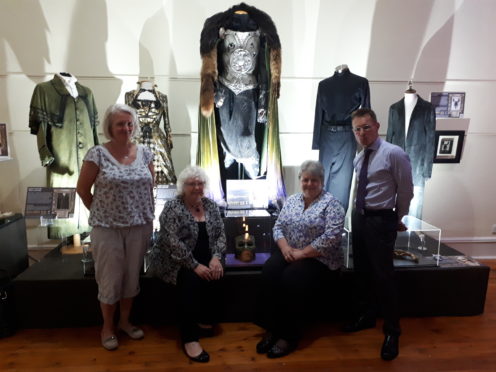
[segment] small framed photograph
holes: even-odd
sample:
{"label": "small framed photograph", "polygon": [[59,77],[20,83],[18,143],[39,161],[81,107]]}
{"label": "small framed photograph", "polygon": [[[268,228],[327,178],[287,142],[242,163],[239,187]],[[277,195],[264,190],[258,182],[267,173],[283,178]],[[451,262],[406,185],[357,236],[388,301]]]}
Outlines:
{"label": "small framed photograph", "polygon": [[463,93],[450,93],[448,94],[449,106],[449,117],[456,118],[462,118],[464,113],[464,108],[465,94]]}
{"label": "small framed photograph", "polygon": [[465,135],[465,131],[436,131],[436,144],[434,158],[434,163],[460,163],[463,146],[464,139]]}
{"label": "small framed photograph", "polygon": [[3,123],[0,123],[0,158],[6,159],[9,158],[9,150],[8,141],[7,128],[7,124]]}

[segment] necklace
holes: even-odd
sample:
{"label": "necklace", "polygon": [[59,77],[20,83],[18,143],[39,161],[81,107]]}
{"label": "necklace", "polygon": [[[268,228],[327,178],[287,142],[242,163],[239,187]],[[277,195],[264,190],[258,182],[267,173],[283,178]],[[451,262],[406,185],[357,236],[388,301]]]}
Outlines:
{"label": "necklace", "polygon": [[202,206],[201,202],[197,204],[188,204],[188,206],[191,210],[192,209],[198,213],[201,211],[201,204]]}
{"label": "necklace", "polygon": [[[114,155],[118,157],[121,153],[123,159],[127,159],[130,157],[131,153],[131,149],[132,143],[131,145],[127,145],[124,147],[117,146],[112,144],[109,141],[110,145],[107,146],[107,149],[111,150],[111,153],[116,154]],[[124,150],[124,151],[122,150],[123,148]]]}
{"label": "necklace", "polygon": [[131,150],[128,146],[126,149],[126,153],[123,155],[124,159],[128,159],[130,155]]}

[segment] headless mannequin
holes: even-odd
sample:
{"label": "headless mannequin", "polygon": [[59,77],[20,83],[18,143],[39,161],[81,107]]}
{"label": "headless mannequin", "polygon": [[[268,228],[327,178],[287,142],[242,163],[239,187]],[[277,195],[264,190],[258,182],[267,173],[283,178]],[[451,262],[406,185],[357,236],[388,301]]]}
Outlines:
{"label": "headless mannequin", "polygon": [[[75,84],[77,80],[72,74],[65,72],[61,72],[57,74],[63,81],[64,85],[68,92],[73,98],[77,98],[79,95]],[[80,234],[73,234],[73,244],[62,247],[61,252],[64,254],[77,254],[82,253],[81,240]]]}
{"label": "headless mannequin", "polygon": [[153,82],[149,81],[143,81],[139,82],[140,91],[144,90],[138,94],[137,98],[140,100],[148,100],[153,101],[157,100],[153,92],[155,86]]}
{"label": "headless mannequin", "polygon": [[317,95],[314,124],[314,131],[312,143],[312,149],[319,150],[319,160],[324,167],[324,188],[339,200],[346,211],[349,204],[351,184],[353,173],[353,160],[356,154],[357,144],[352,132],[351,119],[351,113],[360,107],[365,108],[370,108],[370,93],[367,79],[351,73],[347,64],[336,65],[334,75],[323,80],[319,84]]}
{"label": "headless mannequin", "polygon": [[[404,94],[405,116],[405,147],[406,149],[406,144],[409,126],[411,117],[418,100],[418,96],[415,89],[411,86],[413,85],[412,81],[409,81],[408,88]],[[423,194],[423,190],[419,190],[418,186],[414,186],[414,198],[411,203],[412,206],[417,206],[417,204],[421,202],[418,196]],[[416,209],[412,208],[409,214],[414,215]]]}
{"label": "headless mannequin", "polygon": [[[418,96],[415,90],[411,88],[411,81],[410,84],[410,89],[406,90],[404,95],[405,113],[405,147],[406,149],[406,144],[409,126],[411,117],[418,100]],[[423,196],[423,186],[421,191],[418,186],[414,186],[414,197],[411,202],[411,208],[408,215],[416,215],[417,205],[422,202]]]}

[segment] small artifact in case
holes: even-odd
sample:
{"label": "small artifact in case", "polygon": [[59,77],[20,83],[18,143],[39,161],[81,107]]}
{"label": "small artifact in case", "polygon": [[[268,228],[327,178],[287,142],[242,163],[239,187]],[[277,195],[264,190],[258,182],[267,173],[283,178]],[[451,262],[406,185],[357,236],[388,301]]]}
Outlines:
{"label": "small artifact in case", "polygon": [[252,262],[255,258],[255,240],[254,236],[246,233],[235,237],[235,258],[243,262]]}

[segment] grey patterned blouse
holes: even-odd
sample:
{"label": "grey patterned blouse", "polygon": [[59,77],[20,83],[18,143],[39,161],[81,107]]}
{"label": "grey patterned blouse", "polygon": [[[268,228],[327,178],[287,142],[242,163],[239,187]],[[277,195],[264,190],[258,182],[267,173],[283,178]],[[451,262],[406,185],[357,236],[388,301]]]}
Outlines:
{"label": "grey patterned blouse", "polygon": [[324,190],[321,195],[304,210],[304,202],[302,192],[289,197],[283,207],[273,229],[273,236],[275,241],[284,237],[290,246],[299,249],[304,249],[309,244],[321,254],[317,259],[333,270],[338,269],[343,265],[343,251],[341,247],[341,235],[343,231],[344,217],[344,212],[343,208],[337,199]]}
{"label": "grey patterned blouse", "polygon": [[151,151],[143,145],[138,145],[136,158],[133,163],[126,165],[119,163],[104,146],[100,145],[90,148],[83,161],[91,161],[100,168],[94,184],[94,193],[90,211],[89,225],[93,226],[115,228],[142,225],[153,221],[154,217],[153,186],[153,181],[149,166],[153,159]]}
{"label": "grey patterned blouse", "polygon": [[[176,284],[177,275],[181,267],[183,267],[193,270],[199,264],[192,254],[196,245],[199,230],[198,225],[184,203],[181,197],[179,197],[166,203],[160,217],[160,231],[153,249],[152,258],[150,269],[152,275],[156,276],[168,283]],[[226,240],[223,221],[222,221],[218,207],[214,201],[204,197],[202,201],[205,213],[206,228],[208,236],[208,245],[212,255],[218,258],[224,263],[224,255],[226,248]]]}

